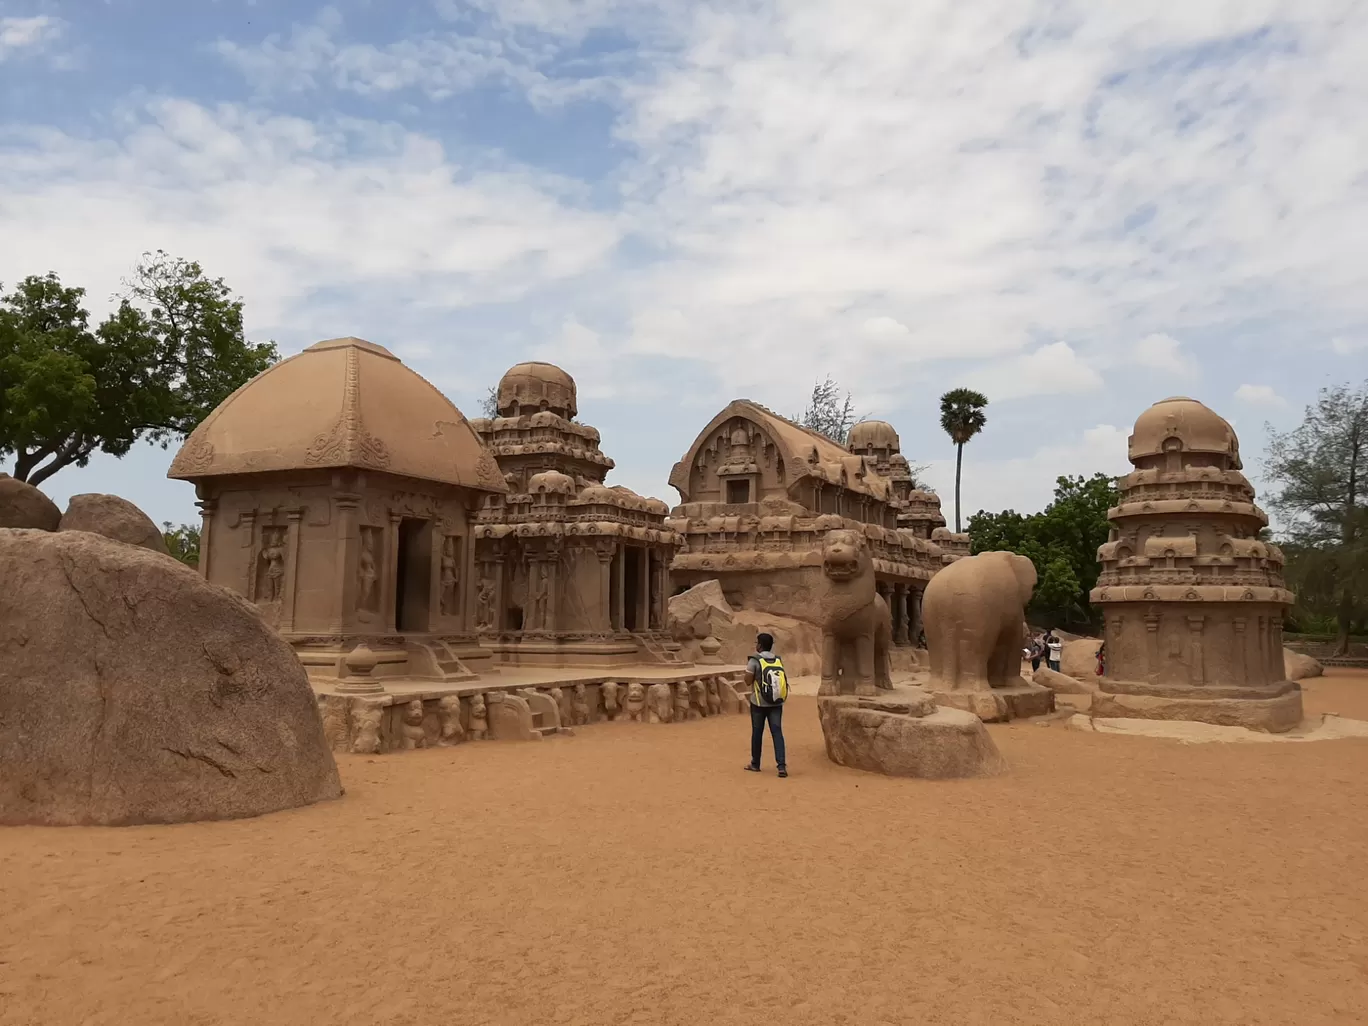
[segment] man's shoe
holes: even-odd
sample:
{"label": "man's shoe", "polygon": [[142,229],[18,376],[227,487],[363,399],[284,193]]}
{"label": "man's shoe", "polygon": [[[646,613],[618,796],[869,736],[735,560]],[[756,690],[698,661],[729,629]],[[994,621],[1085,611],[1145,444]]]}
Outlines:
{"label": "man's shoe", "polygon": [[780,768],[778,771],[778,776],[785,779],[788,775],[786,768]]}
{"label": "man's shoe", "polygon": [[745,771],[756,772],[760,772],[760,767],[749,763],[744,766]]}

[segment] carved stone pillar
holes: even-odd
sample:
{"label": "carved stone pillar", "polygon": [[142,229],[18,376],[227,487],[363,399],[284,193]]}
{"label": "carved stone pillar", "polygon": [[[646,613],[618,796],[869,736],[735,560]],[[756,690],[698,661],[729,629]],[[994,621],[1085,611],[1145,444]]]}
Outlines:
{"label": "carved stone pillar", "polygon": [[284,580],[284,588],[279,629],[281,633],[291,633],[294,629],[297,579],[300,542],[301,519],[304,512],[303,508],[287,510],[288,522],[286,548],[287,553]]}
{"label": "carved stone pillar", "polygon": [[[1146,638],[1146,671],[1143,678],[1151,684],[1161,679],[1160,649],[1159,628],[1161,624],[1161,616],[1151,613],[1144,616],[1147,633]],[[1118,672],[1122,669],[1118,666]]]}
{"label": "carved stone pillar", "polygon": [[463,546],[460,591],[460,632],[469,633],[475,629],[477,588],[476,557],[476,542],[472,522],[472,515],[467,513],[462,542]]}
{"label": "carved stone pillar", "polygon": [[1246,632],[1246,617],[1238,616],[1233,619],[1233,633],[1236,652],[1236,670],[1238,674],[1238,683],[1246,683],[1250,682],[1248,666],[1248,638]]}
{"label": "carved stone pillar", "polygon": [[442,561],[445,543],[445,523],[440,519],[435,517],[429,521],[429,584],[427,628],[430,632],[435,624],[442,618]]}
{"label": "carved stone pillar", "polygon": [[1250,669],[1255,683],[1266,683],[1265,666],[1267,661],[1266,654],[1268,650],[1267,641],[1268,631],[1265,617],[1261,615],[1256,618],[1256,634],[1253,640],[1254,654],[1254,664]]}
{"label": "carved stone pillar", "polygon": [[1206,617],[1201,615],[1188,615],[1186,618],[1190,634],[1189,639],[1189,683],[1198,686],[1205,684],[1203,642],[1202,636]]}
{"label": "carved stone pillar", "polygon": [[638,564],[637,629],[639,633],[649,630],[650,614],[650,568],[649,549],[642,547]]}
{"label": "carved stone pillar", "polygon": [[620,632],[625,630],[625,593],[626,575],[625,570],[626,554],[626,547],[620,540],[616,545],[615,568],[615,575],[616,593],[614,605],[613,626],[615,630]]}
{"label": "carved stone pillar", "polygon": [[1271,618],[1270,634],[1270,659],[1267,680],[1271,682],[1279,682],[1286,679],[1285,662],[1283,654],[1282,632],[1283,620],[1281,616],[1275,616]]}
{"label": "carved stone pillar", "polygon": [[199,499],[196,504],[200,510],[202,522],[199,543],[198,571],[206,580],[210,580],[210,555],[212,550],[214,518],[218,503],[216,498]]}
{"label": "carved stone pillar", "polygon": [[240,514],[239,529],[242,533],[241,543],[247,550],[245,577],[241,591],[250,601],[256,602],[257,563],[260,550],[258,543],[256,528],[257,511],[253,510]]}
{"label": "carved stone pillar", "polygon": [[892,621],[893,643],[897,645],[906,645],[908,641],[908,626],[907,617],[908,595],[908,585],[899,584],[894,586],[893,593],[893,601],[891,609]]}
{"label": "carved stone pillar", "polygon": [[505,582],[506,568],[504,555],[498,554],[492,562],[491,567],[493,575],[493,586],[491,618],[491,629],[496,632],[502,631],[504,627],[505,603]]}
{"label": "carved stone pillar", "polygon": [[386,556],[382,573],[382,583],[383,621],[387,632],[396,632],[397,598],[396,594],[398,574],[399,539],[401,515],[392,511],[388,518],[388,530],[386,538]]}
{"label": "carved stone pillar", "polygon": [[923,589],[914,588],[912,592],[912,604],[910,634],[910,642],[915,646],[920,646],[920,639],[923,628],[922,605]]}
{"label": "carved stone pillar", "polygon": [[612,606],[612,578],[614,546],[598,543],[595,547],[599,571],[599,599],[595,611],[595,630],[610,632],[612,628],[613,611]]}
{"label": "carved stone pillar", "polygon": [[545,621],[540,625],[542,630],[551,631],[557,630],[559,626],[557,597],[560,583],[559,578],[560,560],[558,552],[549,555],[546,559],[546,588]]}
{"label": "carved stone pillar", "polygon": [[355,609],[358,588],[357,571],[359,540],[357,517],[360,496],[355,494],[340,494],[335,497],[337,531],[335,542],[335,572],[334,605],[330,627],[331,633],[344,635],[353,632],[356,623]]}

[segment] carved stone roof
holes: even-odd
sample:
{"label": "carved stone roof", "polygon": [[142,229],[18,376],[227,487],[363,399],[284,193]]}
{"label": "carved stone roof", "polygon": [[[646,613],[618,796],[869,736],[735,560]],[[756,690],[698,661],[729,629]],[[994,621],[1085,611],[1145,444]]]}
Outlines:
{"label": "carved stone roof", "polygon": [[1181,444],[1181,451],[1227,455],[1232,459],[1231,468],[1242,469],[1239,455],[1238,440],[1233,429],[1227,421],[1202,403],[1186,397],[1172,397],[1156,403],[1139,416],[1128,441],[1128,455],[1132,463],[1145,457],[1159,455],[1165,451],[1165,443],[1171,438],[1177,438]]}
{"label": "carved stone roof", "polygon": [[814,476],[886,503],[891,495],[890,482],[876,472],[871,464],[822,435],[801,426],[750,400],[738,399],[727,405],[699,434],[682,460],[675,464],[668,482],[679,491],[684,502],[689,502],[689,474],[699,452],[727,420],[738,417],[750,420],[772,437],[780,451],[790,482],[795,482],[804,476]]}
{"label": "carved stone roof", "polygon": [[852,452],[859,452],[869,449],[884,450],[894,453],[900,452],[900,442],[898,434],[891,424],[880,420],[860,421],[851,427],[847,437],[847,448]]}
{"label": "carved stone roof", "polygon": [[499,413],[506,416],[516,403],[520,412],[534,412],[544,403],[547,410],[571,419],[577,415],[577,391],[575,382],[567,372],[549,363],[531,361],[518,364],[509,369],[500,380],[496,393],[496,403]]}
{"label": "carved stone roof", "polygon": [[507,490],[496,462],[454,403],[383,347],[358,338],[347,337],[322,341],[264,371],[231,395],[190,435],[173,461],[167,476],[175,479],[198,480],[224,475],[352,467],[501,494]]}

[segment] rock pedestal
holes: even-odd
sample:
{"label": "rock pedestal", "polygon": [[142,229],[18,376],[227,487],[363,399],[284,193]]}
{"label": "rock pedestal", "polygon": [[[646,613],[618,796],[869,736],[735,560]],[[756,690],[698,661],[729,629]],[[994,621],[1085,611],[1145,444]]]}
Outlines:
{"label": "rock pedestal", "polygon": [[818,698],[818,711],[829,759],[839,765],[894,776],[941,779],[993,776],[1007,772],[1006,764],[979,717],[959,709],[939,708],[930,693],[918,688],[899,687],[875,697],[835,696]]}

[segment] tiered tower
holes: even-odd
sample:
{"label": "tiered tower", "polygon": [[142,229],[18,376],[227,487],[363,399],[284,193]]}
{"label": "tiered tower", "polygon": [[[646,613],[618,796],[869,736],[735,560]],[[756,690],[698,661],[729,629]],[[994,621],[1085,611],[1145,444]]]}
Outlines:
{"label": "tiered tower", "polygon": [[1103,569],[1090,599],[1104,607],[1107,672],[1093,706],[1093,715],[1195,720],[1275,731],[1289,730],[1302,720],[1300,687],[1285,679],[1281,633],[1284,614],[1294,598],[1283,584],[1281,550],[1258,537],[1268,522],[1243,474],[1237,438],[1229,423],[1200,402],[1178,396],[1156,403],[1140,416],[1129,439],[1129,458],[1136,470],[1122,479],[1120,503],[1108,513],[1112,526],[1109,541],[1098,550]]}
{"label": "tiered tower", "polygon": [[665,524],[667,504],[603,482],[615,463],[601,452],[599,431],[577,421],[577,392],[574,380],[559,367],[532,361],[514,366],[500,379],[496,400],[498,417],[470,422],[496,459],[509,492],[486,503],[476,516],[476,623],[486,642],[505,662],[604,665],[637,661],[676,661],[677,646],[664,631],[669,565],[681,538]]}

